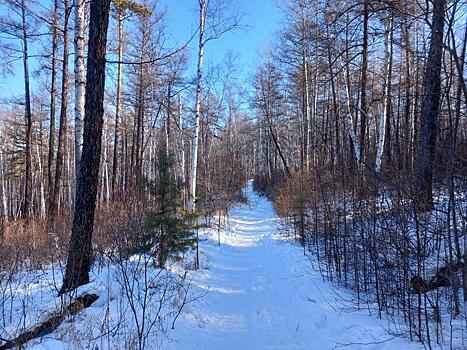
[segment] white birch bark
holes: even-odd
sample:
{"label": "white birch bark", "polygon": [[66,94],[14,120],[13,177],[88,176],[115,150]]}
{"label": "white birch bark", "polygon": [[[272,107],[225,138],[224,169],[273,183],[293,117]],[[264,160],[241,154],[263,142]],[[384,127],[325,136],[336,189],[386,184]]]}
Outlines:
{"label": "white birch bark", "polygon": [[0,187],[2,197],[2,201],[3,215],[5,220],[8,220],[8,214],[7,201],[6,192],[5,179],[4,166],[3,151],[0,147],[0,183],[1,189]]}
{"label": "white birch bark", "polygon": [[[66,141],[66,146],[65,144],[66,152],[66,174],[67,192],[68,196],[62,201],[64,202],[67,200],[66,206],[70,208],[73,204],[74,194],[74,188],[72,184],[72,163],[71,165],[72,159],[72,153],[71,155],[72,150],[70,146],[68,146],[69,141]],[[64,196],[65,197],[65,193]]]}
{"label": "white birch bark", "polygon": [[178,110],[179,116],[179,140],[180,146],[179,150],[180,154],[180,179],[182,186],[181,195],[181,199],[185,210],[185,180],[186,182],[185,175],[185,150],[183,134],[183,114],[182,116],[183,109],[182,104],[181,97],[179,94],[179,112]]}
{"label": "white birch bark", "polygon": [[85,0],[74,0],[75,13],[74,34],[74,45],[75,59],[74,63],[75,83],[75,158],[76,176],[79,170],[79,164],[81,157],[83,138],[84,117],[85,97],[85,60],[84,56],[85,52]]}
{"label": "white birch bark", "polygon": [[101,182],[102,190],[101,188],[103,201],[107,203],[108,203],[110,198],[109,174],[108,159],[108,152],[107,145],[108,147],[107,128],[107,117],[104,113],[104,126],[102,150],[103,150],[103,157],[102,180],[102,184]]}
{"label": "white birch bark", "polygon": [[151,127],[149,130],[148,140],[149,150],[148,160],[146,166],[146,176],[148,180],[150,183],[154,180],[153,171],[152,172],[153,166],[153,161],[154,157],[153,154],[154,144],[153,131]]}
{"label": "white birch bark", "polygon": [[195,123],[193,134],[191,162],[190,185],[190,199],[188,205],[188,210],[193,213],[196,209],[196,200],[197,178],[198,158],[199,140],[200,124],[201,102],[201,96],[202,80],[203,76],[202,72],[204,55],[204,36],[207,13],[207,0],[202,0],[198,3],[200,4],[199,25],[199,45],[197,69],[196,90]]}
{"label": "white birch bark", "polygon": [[392,68],[393,28],[393,19],[394,18],[390,17],[386,36],[386,73],[385,80],[384,99],[384,103],[383,112],[380,118],[379,125],[379,138],[377,144],[375,164],[375,169],[378,174],[381,169],[382,158],[385,145],[385,138],[386,126],[389,112],[391,80]]}
{"label": "white birch bark", "polygon": [[40,216],[43,220],[46,216],[46,205],[45,200],[44,185],[43,180],[44,182],[43,172],[42,159],[39,148],[39,144],[36,144],[36,153],[38,161],[39,172],[38,177],[39,175],[39,181],[38,179],[39,185],[40,206]]}
{"label": "white birch bark", "polygon": [[354,151],[355,157],[357,161],[357,167],[360,163],[360,146],[357,140],[355,131],[353,127],[352,117],[351,104],[351,98],[350,83],[349,78],[348,65],[345,65],[344,70],[344,75],[346,97],[347,113],[345,120],[346,127],[354,147]]}

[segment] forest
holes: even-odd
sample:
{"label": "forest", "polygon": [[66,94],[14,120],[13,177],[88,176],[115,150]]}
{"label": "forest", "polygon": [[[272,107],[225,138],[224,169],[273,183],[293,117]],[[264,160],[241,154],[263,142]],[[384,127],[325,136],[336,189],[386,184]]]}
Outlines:
{"label": "forest", "polygon": [[[0,349],[463,349],[467,348],[467,91],[466,81],[467,2],[463,0],[259,0],[252,3],[244,0],[0,0]],[[261,27],[271,31],[260,39]]]}

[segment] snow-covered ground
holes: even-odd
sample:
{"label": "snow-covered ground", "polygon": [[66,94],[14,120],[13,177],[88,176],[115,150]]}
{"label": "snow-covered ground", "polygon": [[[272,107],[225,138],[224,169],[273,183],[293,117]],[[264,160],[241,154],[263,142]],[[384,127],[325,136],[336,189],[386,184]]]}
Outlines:
{"label": "snow-covered ground", "polygon": [[271,202],[253,192],[251,181],[245,191],[250,204],[236,206],[229,212],[229,225],[220,232],[220,246],[218,246],[218,233],[216,229],[208,230],[201,245],[201,266],[205,270],[193,276],[194,294],[206,292],[205,296],[196,302],[187,305],[169,335],[174,341],[167,344],[168,349],[332,349],[338,348],[353,349],[421,349],[420,344],[408,343],[405,339],[388,334],[388,328],[394,329],[394,325],[389,325],[387,320],[381,320],[367,310],[350,311],[352,296],[323,281],[321,276],[299,246],[287,241],[278,233],[276,225],[277,218]]}
{"label": "snow-covered ground", "polygon": [[[232,207],[225,229],[209,228],[202,233],[200,247],[201,269],[185,271],[181,263],[173,263],[167,271],[154,268],[151,257],[140,255],[133,256],[128,260],[102,259],[94,265],[91,275],[92,282],[78,290],[76,295],[87,292],[97,294],[100,298],[90,307],[62,323],[55,331],[27,343],[26,349],[152,349],[187,350],[206,349],[210,350],[247,349],[421,349],[420,344],[409,343],[401,337],[390,335],[387,330],[397,331],[396,327],[367,309],[356,311],[351,299],[352,295],[323,280],[321,276],[299,246],[280,235],[276,223],[278,219],[270,201],[254,192],[250,181],[244,192],[250,203]],[[56,297],[62,276],[60,266],[42,271],[24,271],[10,276],[9,283],[0,283],[0,338],[11,339],[44,320],[68,300]],[[177,314],[185,300],[191,301],[182,307],[182,314]]]}

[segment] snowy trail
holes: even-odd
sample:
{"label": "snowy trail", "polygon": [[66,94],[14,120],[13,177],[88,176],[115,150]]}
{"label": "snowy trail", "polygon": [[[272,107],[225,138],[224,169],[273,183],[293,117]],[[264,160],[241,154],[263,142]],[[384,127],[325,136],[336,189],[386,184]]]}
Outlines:
{"label": "snowy trail", "polygon": [[336,348],[351,349],[418,349],[418,346],[397,338],[393,339],[385,330],[387,322],[368,315],[368,311],[341,312],[332,284],[323,282],[319,272],[312,269],[309,261],[298,246],[284,241],[277,232],[276,215],[270,202],[254,193],[251,181],[245,191],[250,204],[236,206],[230,212],[230,227],[221,231],[221,246],[217,244],[217,230],[208,231],[206,238],[201,245],[203,272],[195,276],[193,281],[195,292],[207,292],[202,299],[187,306],[169,336],[175,341],[168,344],[168,349],[330,349]]}

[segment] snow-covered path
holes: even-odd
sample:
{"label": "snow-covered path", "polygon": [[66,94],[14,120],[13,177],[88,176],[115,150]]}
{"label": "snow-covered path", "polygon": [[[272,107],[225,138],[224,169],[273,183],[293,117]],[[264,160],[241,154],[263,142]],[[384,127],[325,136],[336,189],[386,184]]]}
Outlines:
{"label": "snow-covered path", "polygon": [[193,278],[195,292],[207,292],[201,300],[188,305],[177,322],[174,330],[168,335],[175,340],[167,345],[169,349],[330,349],[350,344],[341,348],[352,349],[398,349],[419,348],[414,344],[410,344],[401,339],[393,339],[385,330],[388,323],[368,315],[368,311],[351,312],[341,311],[333,285],[324,282],[318,272],[313,270],[309,261],[298,246],[284,241],[277,232],[276,215],[270,202],[254,193],[250,182],[245,192],[250,204],[237,206],[230,211],[230,228],[221,231],[221,246],[217,245],[217,230],[213,230],[202,244],[202,266],[207,269]]}

